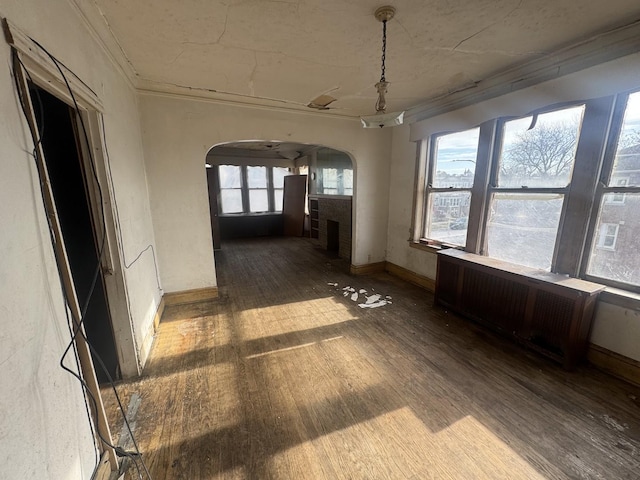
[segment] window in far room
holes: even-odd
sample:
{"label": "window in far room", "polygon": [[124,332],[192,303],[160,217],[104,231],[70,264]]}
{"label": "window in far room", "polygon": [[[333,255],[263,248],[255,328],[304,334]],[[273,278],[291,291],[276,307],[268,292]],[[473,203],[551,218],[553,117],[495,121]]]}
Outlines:
{"label": "window in far room", "polygon": [[267,167],[263,166],[247,166],[247,179],[249,198],[249,212],[254,213],[265,212],[269,211],[269,198],[267,186]]}
{"label": "window in far room", "polygon": [[237,213],[243,213],[241,167],[230,165],[220,165],[219,170],[220,196],[221,210],[222,214]]}
{"label": "window in far room", "polygon": [[281,212],[283,205],[284,179],[289,173],[289,169],[285,167],[273,167],[260,165],[254,166],[219,165],[218,170],[220,189],[220,213],[225,214],[255,214],[273,212]]}
{"label": "window in far room", "polygon": [[273,182],[274,204],[274,212],[281,212],[283,208],[284,177],[290,174],[289,173],[288,169],[284,167],[273,167]]}

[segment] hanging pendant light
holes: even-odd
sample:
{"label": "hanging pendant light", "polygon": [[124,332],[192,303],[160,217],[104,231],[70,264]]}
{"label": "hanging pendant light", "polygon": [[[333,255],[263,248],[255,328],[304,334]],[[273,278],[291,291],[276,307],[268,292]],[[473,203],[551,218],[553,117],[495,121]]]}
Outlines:
{"label": "hanging pendant light", "polygon": [[389,84],[386,80],[385,74],[386,46],[386,30],[387,22],[393,18],[396,11],[394,7],[390,6],[384,6],[377,9],[374,14],[375,18],[383,24],[381,76],[379,82],[375,85],[378,95],[375,107],[376,112],[374,115],[361,117],[361,121],[364,128],[386,127],[399,125],[403,124],[404,112],[386,113],[386,98],[387,88]]}

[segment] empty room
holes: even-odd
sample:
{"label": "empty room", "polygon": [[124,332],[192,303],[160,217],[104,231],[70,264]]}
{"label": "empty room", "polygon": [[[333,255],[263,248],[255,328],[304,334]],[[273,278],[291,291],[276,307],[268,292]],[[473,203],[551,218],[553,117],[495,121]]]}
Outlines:
{"label": "empty room", "polygon": [[358,1],[283,0],[208,1],[0,0],[3,35],[0,86],[0,280],[0,447],[4,465],[0,479],[282,479],[638,479],[640,471],[640,5],[630,0]]}

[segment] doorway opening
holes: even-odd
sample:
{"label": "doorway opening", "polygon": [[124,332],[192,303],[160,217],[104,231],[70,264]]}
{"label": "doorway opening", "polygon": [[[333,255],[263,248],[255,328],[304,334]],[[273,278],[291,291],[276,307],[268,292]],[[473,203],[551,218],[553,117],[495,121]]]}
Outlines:
{"label": "doorway opening", "polygon": [[[84,323],[85,331],[92,348],[91,352],[97,378],[100,383],[107,382],[109,374],[114,380],[122,378],[103,275],[100,265],[100,253],[104,250],[105,238],[96,234],[96,223],[104,220],[95,217],[90,203],[88,190],[92,173],[83,160],[77,126],[77,113],[70,106],[36,85],[29,83],[29,90],[38,127],[42,134],[42,147],[46,160],[46,166],[73,280],[74,289],[85,318]],[[96,353],[100,356],[107,372],[102,367],[95,357]]]}
{"label": "doorway opening", "polygon": [[[316,247],[334,252],[346,260],[350,260],[352,255],[354,177],[355,166],[352,158],[348,153],[320,145],[285,142],[252,140],[231,142],[214,146],[207,154],[205,162],[208,187],[212,237],[214,250],[218,250],[225,241],[240,238],[274,236],[296,236],[310,238]],[[328,222],[332,222],[332,231],[328,232]]]}

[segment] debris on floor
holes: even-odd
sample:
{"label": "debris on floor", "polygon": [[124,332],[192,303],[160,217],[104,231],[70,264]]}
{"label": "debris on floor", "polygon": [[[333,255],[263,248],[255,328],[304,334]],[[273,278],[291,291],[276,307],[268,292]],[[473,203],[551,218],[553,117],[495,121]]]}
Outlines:
{"label": "debris on floor", "polygon": [[[389,295],[385,295],[374,293],[368,296],[368,291],[363,288],[357,289],[348,285],[340,289],[338,283],[332,282],[327,282],[327,286],[334,287],[336,291],[342,291],[342,295],[345,297],[350,297],[351,300],[358,303],[359,308],[376,308],[387,305],[392,304],[392,297]],[[371,290],[376,290],[372,288]]]}

